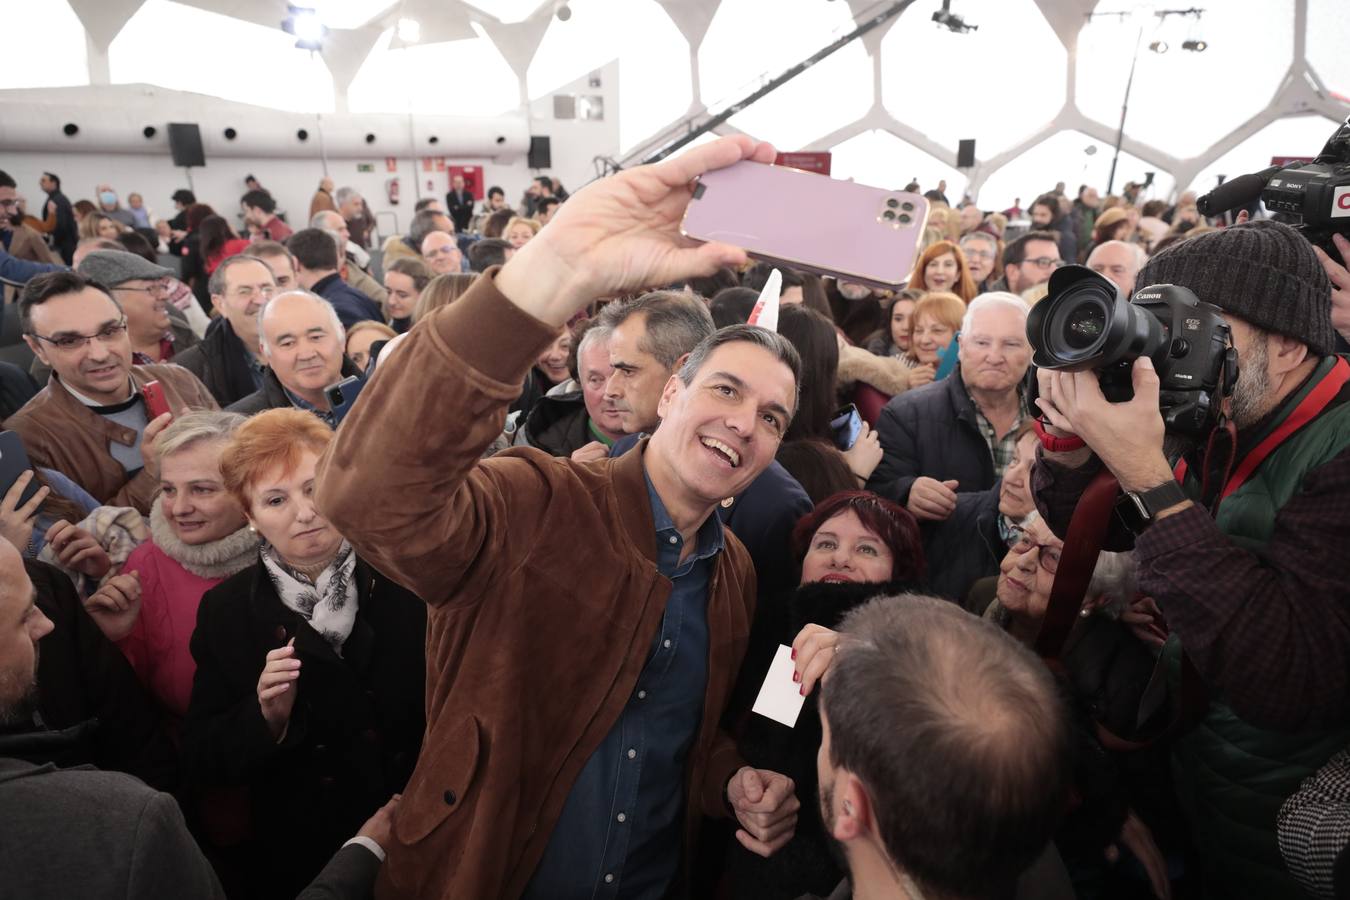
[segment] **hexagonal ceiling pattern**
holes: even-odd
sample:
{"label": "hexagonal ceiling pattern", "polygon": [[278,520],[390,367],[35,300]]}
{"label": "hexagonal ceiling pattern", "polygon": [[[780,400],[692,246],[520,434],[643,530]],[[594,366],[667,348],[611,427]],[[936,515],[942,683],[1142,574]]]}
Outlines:
{"label": "hexagonal ceiling pattern", "polygon": [[[1146,0],[951,0],[952,10],[979,30],[955,34],[930,21],[940,0],[916,0],[896,18],[811,67],[718,129],[754,133],[787,150],[834,150],[836,175],[893,187],[916,177],[926,186],[945,178],[951,195],[969,187],[987,208],[1002,207],[1060,182],[1105,185],[1131,61],[1139,50],[1115,187],[1154,171],[1154,195],[1263,167],[1272,155],[1313,155],[1350,106],[1350,57],[1342,46],[1350,28],[1349,0],[1227,0],[1205,4],[1202,15],[1158,15],[1162,5]],[[321,55],[298,49],[280,27],[286,0],[0,0],[11,64],[0,73],[0,89],[82,85],[105,66],[111,83],[145,82],[273,108],[313,112],[492,115],[514,110],[616,60],[619,73],[619,154],[660,147],[665,130],[707,119],[889,6],[889,0],[399,0],[312,0],[333,37]],[[403,17],[419,21],[422,43],[405,47],[395,29]],[[958,140],[977,140],[976,166],[955,170]],[[1185,40],[1205,40],[1206,52],[1183,51]],[[1154,40],[1168,44],[1166,54],[1147,49]],[[183,34],[211,34],[211,40],[183,40]]]}

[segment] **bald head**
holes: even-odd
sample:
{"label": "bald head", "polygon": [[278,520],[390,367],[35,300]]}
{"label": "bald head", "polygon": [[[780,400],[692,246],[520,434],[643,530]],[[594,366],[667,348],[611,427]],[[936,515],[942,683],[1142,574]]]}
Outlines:
{"label": "bald head", "polygon": [[305,331],[310,327],[321,328],[328,333],[335,335],[339,342],[345,339],[345,330],[333,306],[321,297],[304,290],[292,290],[274,296],[257,314],[260,343],[265,356],[269,354],[269,343],[274,351],[279,340],[284,336],[298,332],[292,327],[296,321],[304,321],[305,327],[298,330]]}
{"label": "bald head", "polygon": [[447,274],[461,272],[462,258],[456,238],[452,235],[438,230],[429,234],[424,238],[420,249],[423,257],[436,274]]}
{"label": "bald head", "polygon": [[1136,278],[1146,259],[1145,253],[1138,245],[1112,240],[1098,245],[1089,256],[1086,262],[1088,267],[1111,280],[1118,286],[1127,299],[1134,294]]}

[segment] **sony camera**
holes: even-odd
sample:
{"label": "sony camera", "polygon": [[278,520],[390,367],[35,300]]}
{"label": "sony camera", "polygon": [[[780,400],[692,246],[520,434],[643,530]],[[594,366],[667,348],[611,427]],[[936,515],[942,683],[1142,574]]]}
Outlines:
{"label": "sony camera", "polygon": [[1230,210],[1248,206],[1259,198],[1276,220],[1294,226],[1312,243],[1338,259],[1330,237],[1336,232],[1350,238],[1350,117],[1346,118],[1313,161],[1276,166],[1227,181],[1197,201],[1199,212],[1213,217]]}
{"label": "sony camera", "polygon": [[1027,321],[1027,336],[1032,347],[1034,366],[1047,369],[1097,372],[1104,396],[1111,402],[1127,401],[1133,397],[1132,364],[1140,357],[1150,357],[1161,382],[1160,407],[1168,433],[1197,440],[1208,433],[1218,421],[1220,399],[1230,391],[1237,372],[1236,353],[1231,347],[1230,328],[1218,307],[1199,300],[1188,288],[1167,284],[1146,286],[1127,299],[1114,282],[1081,265],[1062,266],[1050,278],[1048,295],[1033,307]]}

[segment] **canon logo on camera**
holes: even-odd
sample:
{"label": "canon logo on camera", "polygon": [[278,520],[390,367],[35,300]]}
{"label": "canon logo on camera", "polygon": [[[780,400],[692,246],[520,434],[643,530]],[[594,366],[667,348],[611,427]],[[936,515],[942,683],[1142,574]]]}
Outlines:
{"label": "canon logo on camera", "polygon": [[1137,293],[1134,299],[1143,300],[1154,300],[1161,299],[1161,294],[1157,293]]}
{"label": "canon logo on camera", "polygon": [[1335,218],[1340,217],[1350,217],[1350,186],[1344,186],[1336,188],[1334,196],[1333,207],[1329,217]]}

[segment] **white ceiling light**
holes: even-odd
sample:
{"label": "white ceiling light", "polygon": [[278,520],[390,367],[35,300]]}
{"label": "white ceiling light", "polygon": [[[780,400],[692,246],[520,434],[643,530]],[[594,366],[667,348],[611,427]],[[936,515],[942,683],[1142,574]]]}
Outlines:
{"label": "white ceiling light", "polygon": [[421,27],[419,21],[409,18],[400,18],[397,23],[397,36],[400,42],[407,44],[414,44],[419,42],[421,33]]}

